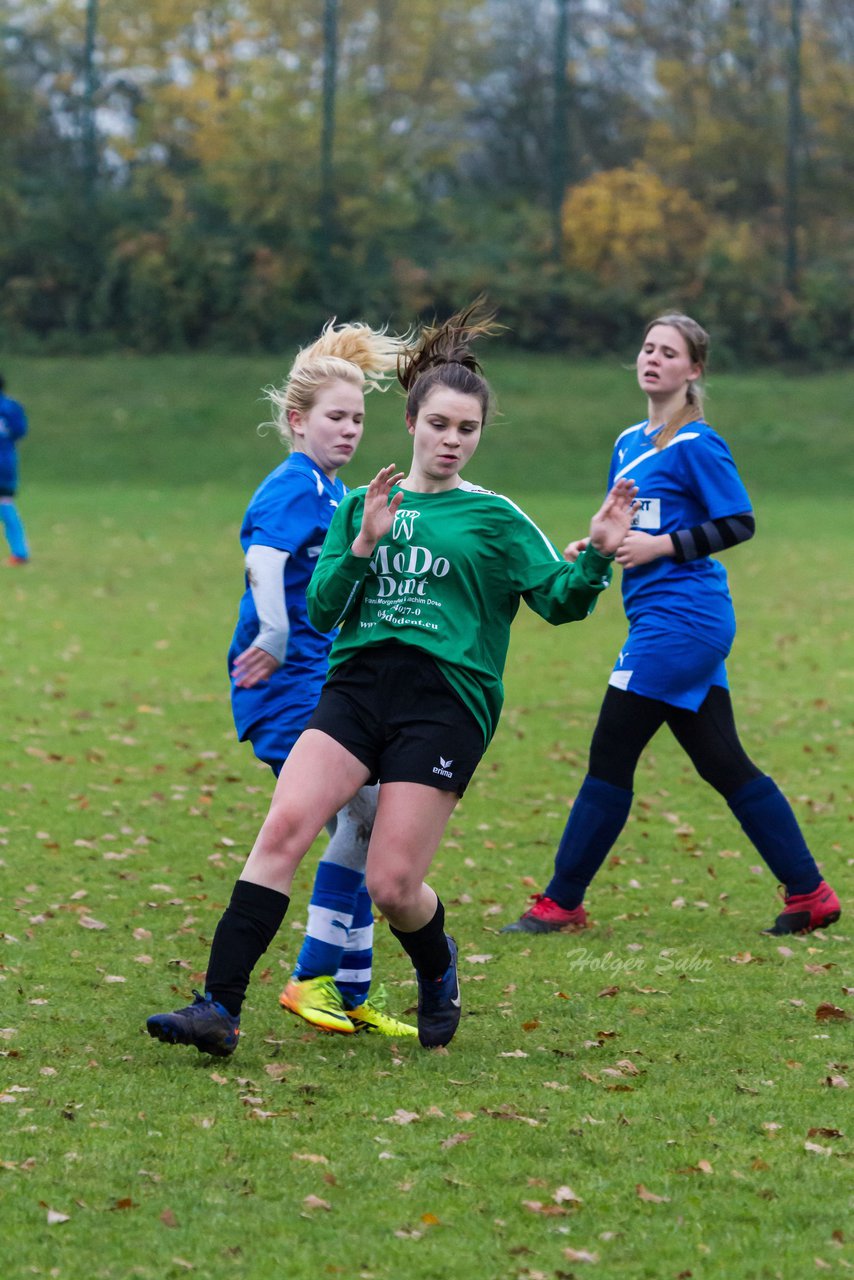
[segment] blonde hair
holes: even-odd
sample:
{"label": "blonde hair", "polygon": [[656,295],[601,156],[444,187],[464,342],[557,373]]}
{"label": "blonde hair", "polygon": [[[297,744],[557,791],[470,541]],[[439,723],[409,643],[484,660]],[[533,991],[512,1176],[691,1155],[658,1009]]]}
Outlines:
{"label": "blonde hair", "polygon": [[288,416],[293,409],[304,414],[311,410],[321,389],[331,381],[344,381],[367,393],[373,390],[387,390],[389,375],[397,369],[398,361],[407,348],[407,337],[389,335],[385,328],[377,330],[364,323],[336,324],[334,318],[325,325],[319,338],[309,346],[299,351],[282,387],[265,387],[264,394],[275,410],[273,420],[266,426],[273,426],[286,446],[292,449],[294,442]]}
{"label": "blonde hair", "polygon": [[[650,331],[658,325],[667,325],[677,330],[685,341],[692,364],[699,365],[702,376],[707,364],[710,342],[709,334],[692,318],[682,313],[667,313],[648,322],[643,334],[642,345]],[[686,392],[686,404],[669,419],[655,436],[655,448],[659,450],[665,447],[684,426],[704,417],[703,388],[697,380],[689,382]]]}

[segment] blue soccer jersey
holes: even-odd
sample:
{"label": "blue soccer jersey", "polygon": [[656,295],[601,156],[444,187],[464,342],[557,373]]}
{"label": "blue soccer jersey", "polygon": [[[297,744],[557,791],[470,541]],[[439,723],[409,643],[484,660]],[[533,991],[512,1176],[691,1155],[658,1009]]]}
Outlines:
{"label": "blue soccer jersey", "polygon": [[17,486],[17,462],[15,442],[27,434],[27,421],[25,412],[20,403],[0,393],[0,493],[10,495],[15,493]]}
{"label": "blue soccer jersey", "polygon": [[[328,655],[335,632],[321,633],[312,626],[306,612],[305,593],[332,517],[347,489],[341,480],[330,480],[305,453],[294,453],[264,480],[251,499],[239,534],[244,554],[253,546],[262,546],[288,553],[283,584],[289,627],[285,661],[267,681],[249,689],[232,686],[232,707],[239,738],[254,740],[263,727],[264,755],[284,759],[314,710],[326,676]],[[260,625],[248,579],[228,657],[230,672],[235,658],[257,639]]]}
{"label": "blue soccer jersey", "polygon": [[[711,685],[727,686],[724,662],[735,635],[735,618],[724,566],[709,555],[682,563],[667,555],[643,565],[622,571],[622,593],[630,631],[610,681],[615,686],[696,710]],[[616,441],[609,474],[609,487],[619,478],[632,478],[638,486],[638,509],[632,525],[650,535],[673,533],[708,521],[751,511],[750,500],[725,441],[702,420],[683,426],[665,448],[658,451],[644,421],[624,431]]]}

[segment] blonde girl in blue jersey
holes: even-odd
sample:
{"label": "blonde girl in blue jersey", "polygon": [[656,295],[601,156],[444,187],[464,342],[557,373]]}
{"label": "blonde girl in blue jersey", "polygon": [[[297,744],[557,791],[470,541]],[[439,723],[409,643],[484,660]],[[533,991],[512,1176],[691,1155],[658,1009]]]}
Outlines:
{"label": "blonde girl in blue jersey", "polygon": [[[755,526],[750,501],[725,442],[704,420],[699,381],[706,366],[709,338],[698,323],[684,314],[666,314],[652,321],[646,329],[636,363],[638,384],[647,397],[647,417],[617,437],[608,483],[630,473],[639,487],[636,516],[615,558],[623,568],[622,591],[630,631],[614,667],[591,744],[588,771],[573,806],[557,852],[553,878],[527,911],[503,932],[545,933],[584,927],[588,920],[583,902],[586,890],[622,831],[630,810],[635,767],[644,748],[661,726],[666,723],[702,777],[719,792],[785,891],[785,906],[768,932],[778,935],[809,931],[832,924],[840,915],[839,899],[824,881],[788,803],[776,784],[749,759],[738,739],[724,665],[735,635],[735,617],[724,568],[712,555],[752,538]],[[565,549],[572,560],[587,543],[582,539]]]}
{"label": "blonde girl in blue jersey", "polygon": [[635,487],[627,478],[617,481],[590,523],[590,546],[569,565],[535,524],[508,499],[463,480],[460,474],[479,444],[490,403],[490,390],[470,349],[473,341],[494,331],[492,318],[475,305],[437,328],[425,328],[400,359],[397,376],[407,393],[405,418],[413,455],[407,474],[392,465],[382,469],[367,487],[348,494],[337,510],[307,590],[310,617],[320,631],[341,625],[330,656],[330,673],[311,721],[284,763],[268,813],[213,940],[204,996],[187,1008],[148,1019],[150,1034],[222,1056],[234,1052],[239,1032],[239,1010],[254,967],[283,920],[294,873],[325,822],[363,788],[378,780],[379,795],[367,859],[367,889],[413,963],[418,989],[418,1036],[423,1047],[443,1046],[451,1040],[461,1017],[455,941],[445,933],[443,904],[424,878],[452,813],[494,732],[503,700],[502,677],[511,624],[522,600],[552,624],[585,618],[610,579],[610,561],[629,528]]}
{"label": "blonde girl in blue jersey", "polygon": [[[385,389],[406,342],[361,323],[329,324],[316,341],[299,352],[283,386],[266,390],[275,414],[273,424],[290,454],[261,484],[250,501],[240,532],[246,567],[246,584],[228,657],[233,715],[240,740],[250,740],[257,757],[269,765],[277,776],[315,707],[326,676],[329,651],[335,633],[319,632],[308,619],[305,594],[332,517],[347,491],[337,472],[353,458],[363,432],[366,391]],[[361,1030],[399,1036],[415,1035],[415,1028],[392,1018],[368,999],[372,976],[373,913],[364,884],[365,859],[377,800],[375,787],[364,787],[329,823],[330,840],[315,874],[304,939],[292,978],[281,998],[282,1005],[325,1030],[348,1034]]]}

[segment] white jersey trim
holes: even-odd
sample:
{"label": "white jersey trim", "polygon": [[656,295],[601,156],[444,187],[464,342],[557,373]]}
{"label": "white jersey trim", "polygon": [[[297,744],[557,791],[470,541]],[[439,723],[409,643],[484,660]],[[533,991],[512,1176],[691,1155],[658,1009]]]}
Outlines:
{"label": "white jersey trim", "polygon": [[[615,482],[628,474],[649,458],[664,451],[655,448],[651,448],[637,457],[630,463],[617,472],[614,477]],[[679,443],[686,442],[699,438],[700,432],[677,434],[664,448],[668,449]]]}
{"label": "white jersey trim", "polygon": [[494,497],[506,504],[519,514],[539,535],[553,560],[561,561],[562,557],[556,550],[551,541],[528,515],[514,502],[506,496],[462,480],[458,488],[464,489],[468,492]]}

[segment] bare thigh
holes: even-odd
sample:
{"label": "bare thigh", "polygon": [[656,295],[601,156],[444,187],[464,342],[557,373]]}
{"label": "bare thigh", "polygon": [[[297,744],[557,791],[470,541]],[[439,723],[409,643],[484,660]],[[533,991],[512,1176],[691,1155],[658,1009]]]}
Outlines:
{"label": "bare thigh", "polygon": [[308,729],[300,737],[289,755],[279,776],[268,813],[245,865],[240,878],[285,893],[289,892],[294,872],[307,851],[325,825],[367,782],[369,771],[360,761],[331,737],[319,730]]}

